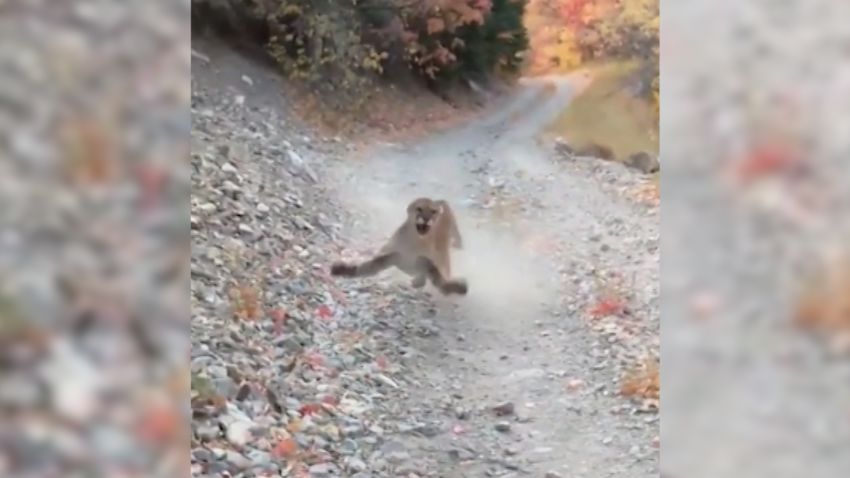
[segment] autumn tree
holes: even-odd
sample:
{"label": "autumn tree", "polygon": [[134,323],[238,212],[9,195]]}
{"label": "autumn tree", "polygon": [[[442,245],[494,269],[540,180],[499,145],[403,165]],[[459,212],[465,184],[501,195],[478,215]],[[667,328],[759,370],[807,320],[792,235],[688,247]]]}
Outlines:
{"label": "autumn tree", "polygon": [[584,60],[589,61],[601,59],[635,59],[640,61],[640,70],[636,76],[640,81],[640,95],[652,98],[657,110],[659,89],[659,0],[617,0],[608,7],[600,9],[585,17],[587,21],[582,27],[578,42]]}
{"label": "autumn tree", "polygon": [[522,23],[525,2],[520,0],[493,0],[492,3],[477,2],[479,7],[486,7],[486,11],[480,21],[476,18],[472,21],[461,24],[451,30],[447,28],[440,31],[437,27],[441,26],[432,21],[427,33],[428,41],[435,42],[448,50],[453,62],[442,64],[440,68],[434,71],[435,75],[449,79],[459,76],[486,76],[495,72],[514,74],[518,72],[522,62],[522,52],[528,48],[528,38]]}
{"label": "autumn tree", "polygon": [[429,80],[450,80],[466,74],[488,75],[496,71],[517,72],[519,63],[519,53],[527,47],[527,39],[522,22],[525,0],[219,0],[193,0],[193,6],[200,5],[199,11],[208,13],[218,8],[218,14],[233,23],[251,24],[246,30],[262,38],[268,50],[290,76],[337,88],[359,88],[370,76],[387,74],[387,67],[403,65],[410,71]]}
{"label": "autumn tree", "polygon": [[659,42],[659,0],[529,0],[525,24],[530,33],[530,46],[532,54],[529,66],[531,73],[565,72],[587,62],[603,60],[638,60],[642,66],[638,76],[641,80],[641,94],[653,97],[657,106],[658,90]]}

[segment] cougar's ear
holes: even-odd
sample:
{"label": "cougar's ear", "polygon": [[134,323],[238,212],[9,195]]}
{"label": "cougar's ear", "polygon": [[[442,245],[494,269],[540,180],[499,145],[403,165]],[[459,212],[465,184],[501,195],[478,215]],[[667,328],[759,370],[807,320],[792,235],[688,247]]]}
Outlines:
{"label": "cougar's ear", "polygon": [[437,206],[438,212],[442,215],[445,211],[447,204],[445,200],[439,200],[434,202]]}

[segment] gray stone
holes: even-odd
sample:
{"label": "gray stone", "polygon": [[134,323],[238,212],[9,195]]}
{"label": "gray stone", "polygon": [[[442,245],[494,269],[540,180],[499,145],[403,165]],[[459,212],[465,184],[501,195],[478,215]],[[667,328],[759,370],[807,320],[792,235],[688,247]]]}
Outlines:
{"label": "gray stone", "polygon": [[639,152],[630,155],[624,160],[624,164],[645,174],[651,174],[660,171],[660,163],[657,157],[646,152]]}
{"label": "gray stone", "polygon": [[504,433],[510,432],[511,428],[511,425],[507,422],[502,421],[504,422],[499,422],[494,426],[495,430],[499,432]]}
{"label": "gray stone", "polygon": [[195,430],[195,435],[203,442],[212,440],[220,436],[221,432],[220,428],[216,425],[205,424],[198,426]]}
{"label": "gray stone", "polygon": [[315,464],[309,467],[309,470],[308,470],[312,477],[323,477],[330,476],[334,469],[332,465],[328,463],[321,463],[319,464]]}
{"label": "gray stone", "polygon": [[240,470],[246,469],[252,467],[252,461],[240,453],[236,451],[232,450],[227,450],[225,453],[225,460],[233,469]]}
{"label": "gray stone", "polygon": [[255,450],[250,450],[247,454],[247,456],[255,466],[260,466],[265,467],[271,463],[272,459],[270,453],[260,450],[253,449]]}
{"label": "gray stone", "polygon": [[239,420],[235,420],[226,426],[225,436],[230,443],[237,446],[244,446],[252,440],[252,436],[251,429],[253,428],[254,424],[250,422]]}
{"label": "gray stone", "polygon": [[215,389],[217,393],[225,397],[229,398],[234,396],[237,392],[237,386],[231,378],[227,377],[218,378],[211,380],[211,383]]}
{"label": "gray stone", "polygon": [[494,413],[499,416],[508,416],[514,414],[515,410],[515,405],[511,402],[503,402],[496,405],[492,408]]}
{"label": "gray stone", "polygon": [[221,167],[222,172],[233,175],[237,175],[238,171],[234,165],[229,162],[225,162]]}

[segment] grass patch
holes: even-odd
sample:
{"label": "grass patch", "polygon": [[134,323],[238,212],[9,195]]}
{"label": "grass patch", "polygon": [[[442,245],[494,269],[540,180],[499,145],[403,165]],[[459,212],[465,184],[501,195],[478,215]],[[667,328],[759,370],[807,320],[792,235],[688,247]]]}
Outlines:
{"label": "grass patch", "polygon": [[658,154],[658,125],[653,106],[649,100],[633,96],[628,90],[627,81],[639,65],[635,63],[618,63],[590,67],[587,69],[594,79],[586,89],[579,94],[547,129],[548,134],[565,138],[573,146],[580,149],[592,143],[604,145],[612,149],[617,159],[623,159],[634,152],[645,151]]}

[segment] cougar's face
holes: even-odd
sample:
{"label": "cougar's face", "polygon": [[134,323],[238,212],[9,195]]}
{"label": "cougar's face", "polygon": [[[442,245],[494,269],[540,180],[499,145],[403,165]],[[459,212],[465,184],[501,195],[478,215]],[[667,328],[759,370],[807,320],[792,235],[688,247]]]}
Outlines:
{"label": "cougar's face", "polygon": [[412,219],[417,232],[421,235],[426,235],[432,228],[441,212],[441,208],[428,199],[419,199],[412,202],[408,208],[408,214]]}

